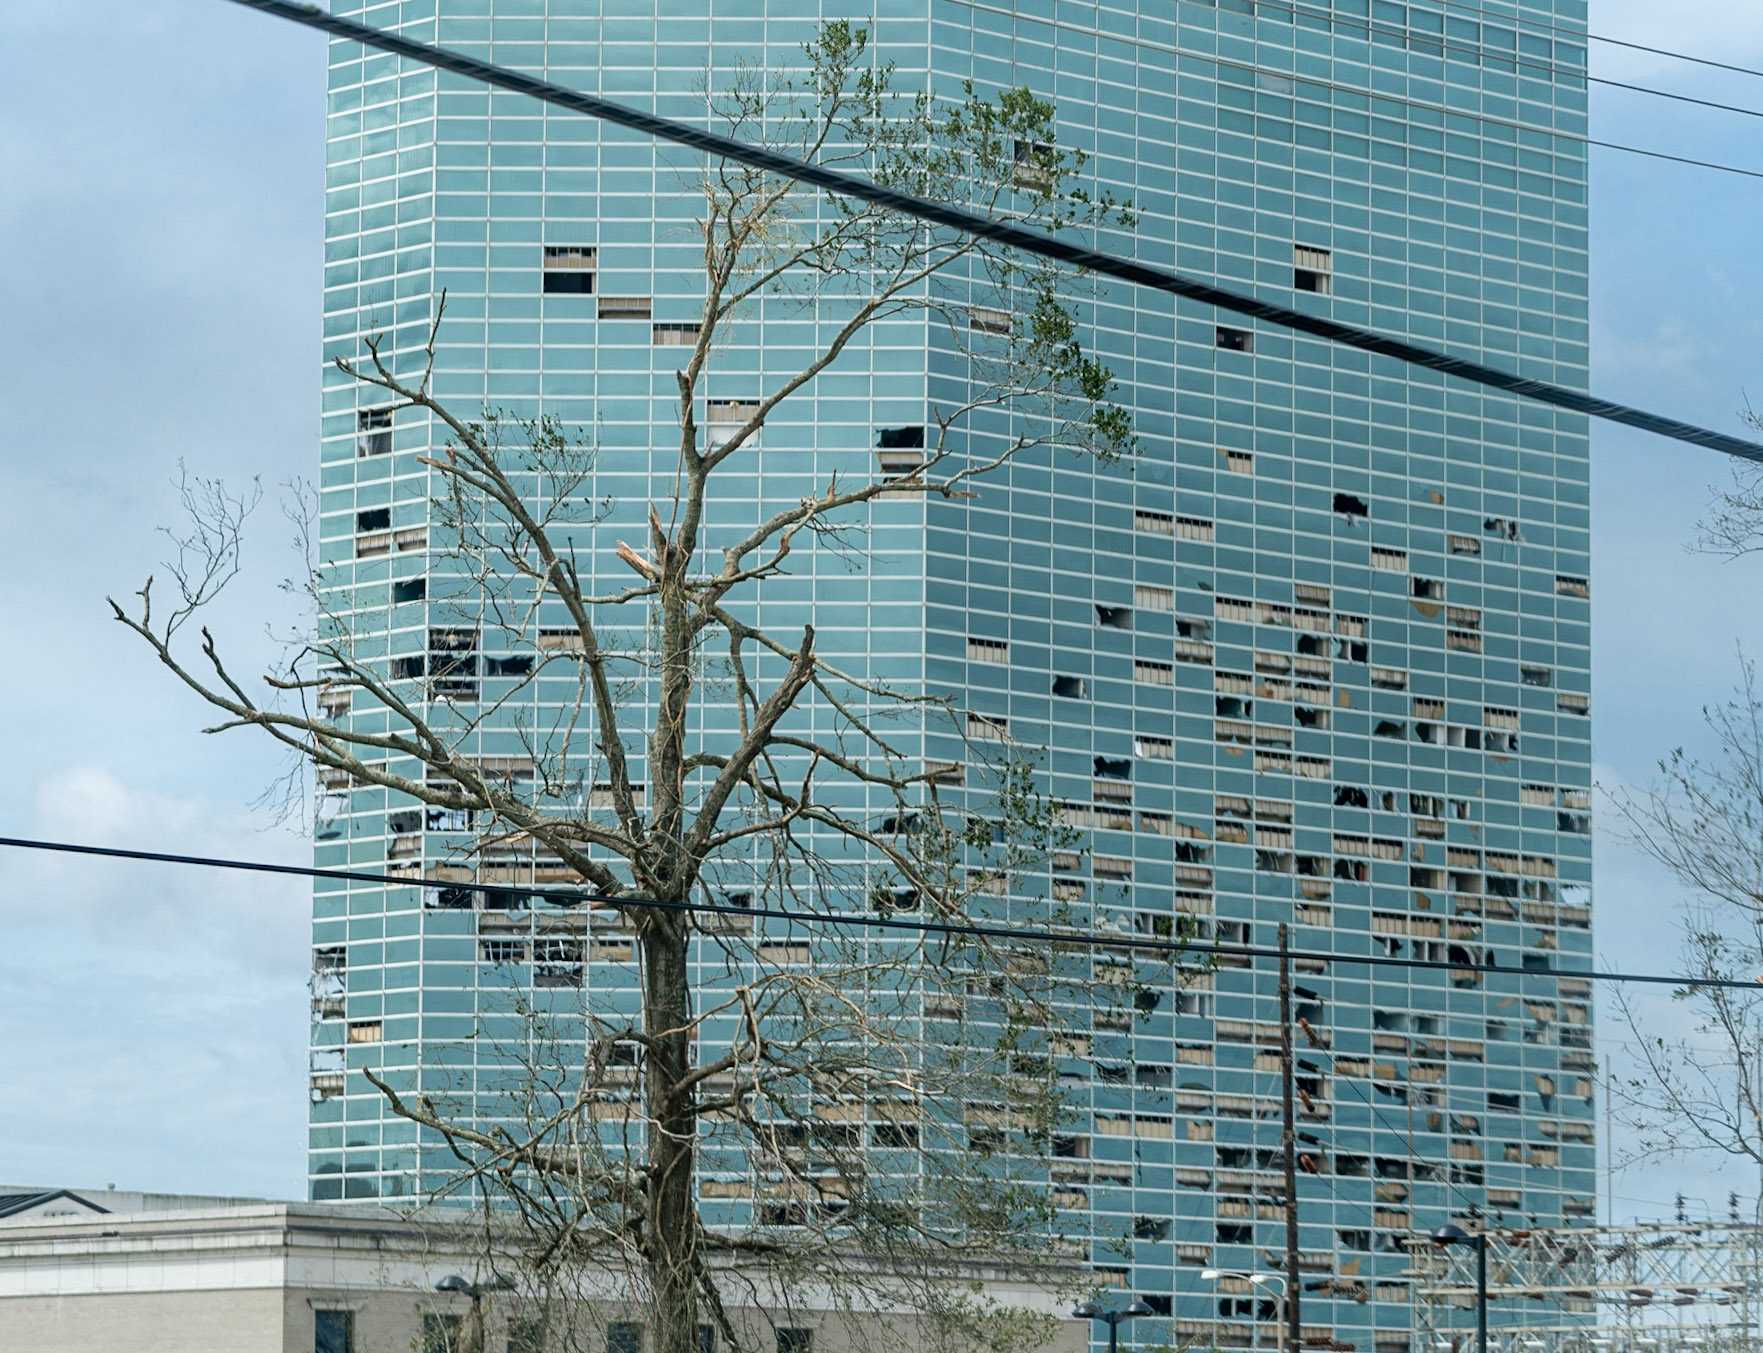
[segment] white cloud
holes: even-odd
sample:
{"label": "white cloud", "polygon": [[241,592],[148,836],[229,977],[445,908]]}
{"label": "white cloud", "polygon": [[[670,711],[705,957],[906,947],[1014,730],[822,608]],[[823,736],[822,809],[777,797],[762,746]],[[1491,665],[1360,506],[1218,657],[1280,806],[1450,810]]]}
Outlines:
{"label": "white cloud", "polygon": [[[309,892],[305,880],[174,866],[13,851],[0,854],[1,919],[8,941],[0,960],[0,1023],[9,1029],[8,1079],[30,1091],[0,1100],[0,1138],[9,1141],[6,1169],[16,1182],[59,1184],[119,1181],[142,1188],[297,1196],[302,1188]],[[304,861],[309,847],[286,831],[265,831],[238,808],[142,791],[106,768],[82,767],[53,772],[36,785],[28,834],[48,839],[274,861]]]}

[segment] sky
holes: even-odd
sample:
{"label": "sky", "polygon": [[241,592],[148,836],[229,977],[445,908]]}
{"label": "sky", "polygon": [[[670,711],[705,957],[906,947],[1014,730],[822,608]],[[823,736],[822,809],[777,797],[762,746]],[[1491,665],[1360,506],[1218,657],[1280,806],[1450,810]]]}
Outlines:
{"label": "sky", "polygon": [[[323,40],[214,0],[11,0],[0,28],[0,397],[17,439],[0,505],[0,566],[11,583],[0,631],[13,660],[0,668],[11,773],[0,779],[0,833],[301,862],[308,846],[252,802],[284,765],[251,738],[200,736],[201,712],[110,617],[106,595],[126,601],[168,553],[155,528],[175,520],[177,467],[277,490],[316,469],[320,326]],[[0,1180],[298,1198],[304,1189],[307,890],[301,882],[0,852],[0,1025],[12,1033],[0,1114]],[[1755,606],[1763,561],[1724,563],[1686,550],[1722,466],[1712,454],[1601,425],[1594,432],[1594,752],[1601,784],[1643,784],[1654,760],[1674,746],[1702,747],[1700,709],[1730,689],[1737,643],[1763,652]],[[1593,387],[1622,400],[1732,432],[1748,389],[1763,397],[1763,254],[1754,247],[1763,183],[1599,150],[1593,153]],[[1618,839],[1605,812],[1597,834],[1596,944],[1606,966],[1658,969],[1675,949],[1671,886]],[[1593,32],[1763,67],[1763,9],[1716,0],[1592,0]],[[1611,90],[1593,94],[1595,136],[1763,170],[1753,120]],[[246,567],[213,622],[242,667],[269,657],[291,614],[277,584],[296,566],[291,529],[266,508],[248,540]],[[1618,1217],[1665,1215],[1678,1189],[1721,1210],[1731,1170],[1693,1159],[1621,1172],[1609,1185]],[[1593,73],[1763,107],[1763,82],[1594,43]],[[1602,1003],[1601,1051],[1620,1056],[1619,1031]],[[1684,1016],[1657,999],[1642,1014],[1661,1029]]]}

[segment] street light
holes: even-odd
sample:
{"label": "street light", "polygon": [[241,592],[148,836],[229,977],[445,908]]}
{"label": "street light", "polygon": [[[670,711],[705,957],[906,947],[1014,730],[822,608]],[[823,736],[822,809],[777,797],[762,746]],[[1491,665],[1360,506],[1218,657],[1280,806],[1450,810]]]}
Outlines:
{"label": "street light", "polygon": [[1447,1223],[1432,1234],[1432,1244],[1441,1248],[1457,1244],[1473,1244],[1476,1251],[1478,1353],[1489,1353],[1488,1321],[1487,1241],[1485,1232],[1469,1233],[1452,1223]]}
{"label": "street light", "polygon": [[1276,1311],[1278,1316],[1278,1346],[1284,1349],[1287,1335],[1285,1309],[1288,1292],[1288,1281],[1285,1275],[1272,1273],[1226,1270],[1209,1268],[1202,1270],[1200,1277],[1205,1281],[1216,1281],[1223,1278],[1238,1278],[1260,1288],[1277,1283]]}
{"label": "street light", "polygon": [[482,1301],[487,1294],[512,1290],[516,1287],[512,1279],[500,1275],[483,1282],[474,1282],[457,1273],[440,1278],[434,1285],[436,1292],[463,1295],[469,1299],[470,1307],[467,1321],[459,1336],[460,1353],[481,1353],[485,1346]]}
{"label": "street light", "polygon": [[1073,1316],[1106,1322],[1109,1329],[1109,1353],[1118,1353],[1118,1326],[1124,1321],[1135,1317],[1153,1314],[1151,1307],[1141,1299],[1134,1299],[1128,1307],[1107,1311],[1093,1301],[1085,1301],[1073,1309]]}

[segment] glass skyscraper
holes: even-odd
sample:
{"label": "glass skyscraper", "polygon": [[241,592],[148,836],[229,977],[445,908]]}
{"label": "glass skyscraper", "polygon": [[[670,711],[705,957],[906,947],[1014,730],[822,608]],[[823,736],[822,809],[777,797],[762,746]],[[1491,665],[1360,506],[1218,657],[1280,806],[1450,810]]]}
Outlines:
{"label": "glass skyscraper", "polygon": [[[1589,449],[1586,420],[1143,291],[1109,285],[1084,293],[1085,340],[1119,377],[1141,450],[1119,465],[1030,456],[961,501],[889,498],[871,510],[864,568],[819,549],[762,595],[776,624],[815,623],[823,651],[880,678],[951,694],[979,720],[1047,753],[1043,785],[1088,847],[1055,861],[1044,886],[1086,922],[1264,945],[1289,921],[1297,949],[1439,961],[1438,969],[1296,962],[1303,1326],[1367,1351],[1409,1346],[1408,1243],[1453,1216],[1552,1226],[1592,1219],[1595,1162],[1589,984],[1525,972],[1534,965],[1590,966]],[[1107,0],[896,0],[857,8],[822,0],[334,0],[335,11],[692,122],[740,61],[787,68],[824,18],[862,21],[903,88],[1027,87],[1056,105],[1059,145],[1086,152],[1089,175],[1140,213],[1124,247],[1150,263],[1580,389],[1588,371],[1585,0]],[[548,413],[591,432],[599,457],[583,493],[610,502],[596,576],[629,578],[609,548],[639,526],[677,447],[674,374],[702,294],[682,152],[337,41],[331,45],[325,315],[327,359],[380,332],[401,361],[419,350],[446,291],[434,389],[462,415]],[[463,822],[340,779],[324,785],[316,863],[458,877],[452,893],[321,884],[315,897],[310,1185],[315,1199],[410,1196],[447,1172],[353,1069],[365,1065],[470,1099],[505,1070],[485,1032],[549,985],[628,983],[630,941],[522,905],[519,887],[572,878],[512,846],[460,867]],[[1283,1263],[1276,993],[1269,965],[1225,961],[1132,1020],[1073,1030],[1060,1069],[1081,1111],[1051,1181],[1102,1278],[1153,1307],[1124,1331],[1144,1345],[1273,1343],[1273,1313],[1249,1286],[1201,1270],[1265,1271]],[[523,658],[458,623],[461,582],[431,555],[433,455],[445,433],[327,366],[321,491],[328,606],[411,696],[492,701]],[[923,315],[881,324],[769,422],[744,495],[718,503],[723,522],[749,521],[831,475],[883,474],[966,379],[959,347]],[[707,391],[713,428],[799,365],[799,333],[756,322],[741,327]],[[474,735],[480,763],[519,779],[524,747],[513,716]],[[927,762],[961,763],[963,740],[926,728],[905,734]],[[327,708],[369,728],[387,715],[337,692]]]}

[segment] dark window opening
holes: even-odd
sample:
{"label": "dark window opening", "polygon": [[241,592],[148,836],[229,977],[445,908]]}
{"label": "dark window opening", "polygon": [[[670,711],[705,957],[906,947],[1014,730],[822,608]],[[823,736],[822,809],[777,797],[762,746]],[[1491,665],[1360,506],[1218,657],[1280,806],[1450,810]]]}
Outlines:
{"label": "dark window opening", "polygon": [[472,909],[476,890],[465,887],[452,886],[425,892],[425,900],[430,907],[436,909]]}
{"label": "dark window opening", "polygon": [[314,1311],[314,1353],[354,1353],[353,1334],[353,1312],[349,1310],[329,1310],[319,1309]]}
{"label": "dark window opening", "polygon": [[533,669],[533,657],[526,655],[497,658],[493,657],[486,660],[486,674],[492,676],[517,677],[529,675]]}
{"label": "dark window opening", "polygon": [[1148,1294],[1140,1294],[1140,1298],[1151,1309],[1151,1313],[1155,1316],[1169,1317],[1172,1313],[1172,1297],[1167,1294],[1152,1293]]}
{"label": "dark window opening", "polygon": [[1302,245],[1294,245],[1294,289],[1315,294],[1328,294],[1332,288],[1332,253],[1328,250]]}
{"label": "dark window opening", "polygon": [[1335,806],[1347,806],[1361,808],[1369,808],[1369,798],[1365,789],[1354,786],[1341,785],[1335,787],[1333,802]]}
{"label": "dark window opening", "polygon": [[392,812],[388,815],[387,824],[390,833],[398,835],[413,833],[423,829],[423,815],[421,810],[409,809]]}
{"label": "dark window opening", "polygon": [[543,292],[550,294],[593,294],[595,286],[595,270],[597,263],[597,250],[589,246],[545,246],[543,253]]}
{"label": "dark window opening", "polygon": [[405,657],[393,658],[391,666],[391,673],[394,680],[418,679],[425,675],[426,660],[423,654]]}
{"label": "dark window opening", "polygon": [[1072,676],[1055,676],[1053,680],[1053,694],[1058,697],[1071,698],[1083,698],[1085,694],[1085,682],[1083,678]]}
{"label": "dark window opening", "polygon": [[357,415],[358,433],[358,455],[366,456],[390,453],[392,446],[392,411],[388,408],[360,410]]}
{"label": "dark window opening", "polygon": [[878,434],[877,447],[882,450],[905,449],[922,449],[925,444],[925,430],[922,424],[880,429]]}
{"label": "dark window opening", "polygon": [[1099,756],[1093,758],[1094,774],[1099,777],[1126,779],[1131,777],[1132,763],[1130,758],[1111,758]]}
{"label": "dark window opening", "polygon": [[1244,353],[1253,352],[1253,335],[1251,331],[1220,325],[1215,331],[1215,346],[1221,350]]}
{"label": "dark window opening", "polygon": [[358,532],[376,532],[390,529],[390,511],[387,507],[358,511],[356,527]]}
{"label": "dark window opening", "polygon": [[1363,499],[1351,494],[1338,492],[1333,495],[1333,510],[1338,513],[1352,517],[1367,517],[1369,512],[1368,505]]}
{"label": "dark window opening", "polygon": [[1134,1218],[1133,1231],[1135,1238],[1142,1240],[1157,1241],[1167,1239],[1173,1225],[1168,1219],[1144,1216],[1139,1216]]}
{"label": "dark window opening", "polygon": [[1098,604],[1096,607],[1097,621],[1102,627],[1122,630],[1131,628],[1132,611],[1130,607],[1120,606],[1108,606]]}
{"label": "dark window opening", "polygon": [[426,578],[417,578],[398,581],[393,584],[393,600],[396,605],[424,600],[426,596]]}

